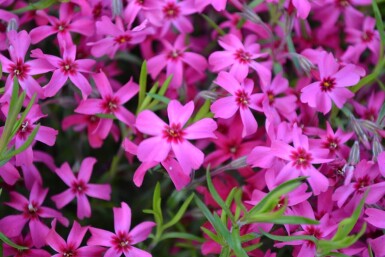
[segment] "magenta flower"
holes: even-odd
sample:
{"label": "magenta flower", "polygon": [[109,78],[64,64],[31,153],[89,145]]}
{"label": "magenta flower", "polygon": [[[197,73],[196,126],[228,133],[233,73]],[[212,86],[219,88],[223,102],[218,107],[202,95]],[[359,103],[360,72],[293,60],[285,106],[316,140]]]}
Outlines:
{"label": "magenta flower", "polygon": [[16,182],[20,177],[19,173],[15,166],[9,162],[7,163],[6,163],[2,166],[0,166],[0,176],[4,181],[6,184],[10,185],[14,185]]}
{"label": "magenta flower", "polygon": [[151,111],[145,110],[138,115],[136,122],[136,128],[143,133],[153,136],[142,141],[137,148],[139,160],[143,162],[150,162],[155,161],[160,162],[164,161],[172,150],[177,160],[185,172],[189,175],[192,169],[198,169],[203,162],[204,154],[198,148],[191,144],[188,140],[194,139],[215,138],[214,132],[217,127],[216,122],[209,118],[205,118],[200,120],[186,128],[184,126],[192,114],[194,109],[194,103],[191,101],[184,106],[176,100],[172,100],[168,105],[167,112],[168,112],[169,124],[166,124]]}
{"label": "magenta flower", "polygon": [[0,220],[0,231],[9,237],[14,237],[20,235],[25,224],[29,222],[29,230],[31,234],[33,245],[39,248],[45,245],[45,238],[50,230],[39,218],[56,218],[61,223],[66,226],[68,226],[68,220],[62,216],[60,212],[50,208],[42,206],[44,200],[48,192],[48,189],[44,189],[37,183],[35,183],[31,190],[29,200],[28,200],[23,196],[15,192],[10,192],[10,202],[6,202],[5,204],[17,210],[22,212],[22,214],[11,215],[7,216]]}
{"label": "magenta flower", "polygon": [[[93,78],[98,89],[101,95],[102,99],[91,99],[83,100],[80,104],[75,110],[75,112],[83,114],[91,115],[100,114],[111,114],[115,116],[119,120],[125,124],[132,127],[135,122],[135,116],[129,111],[122,106],[130,100],[133,96],[137,94],[139,90],[139,86],[131,80],[128,82],[116,92],[113,92],[109,81],[105,73],[101,71],[101,72],[93,75]],[[113,119],[101,119],[98,124],[98,128],[96,130],[100,130],[100,135],[102,139],[106,138],[113,124]]]}
{"label": "magenta flower", "polygon": [[173,46],[168,41],[164,40],[161,41],[164,47],[165,48],[163,52],[149,59],[147,64],[149,72],[153,78],[157,77],[164,67],[166,67],[166,77],[173,75],[170,86],[177,88],[181,87],[182,85],[186,68],[185,65],[190,66],[197,75],[198,76],[202,76],[207,68],[207,61],[203,56],[196,53],[186,51],[188,47],[185,43],[186,34],[180,34],[176,39]]}
{"label": "magenta flower", "polygon": [[295,126],[293,130],[293,146],[278,140],[272,142],[271,153],[277,157],[287,161],[287,163],[280,172],[277,179],[280,180],[280,177],[284,176],[292,179],[301,176],[308,176],[307,180],[312,188],[314,195],[318,195],[322,192],[324,192],[328,189],[329,183],[328,179],[313,166],[313,164],[326,163],[333,160],[324,158],[328,155],[328,149],[310,148],[308,137],[299,133],[299,129]]}
{"label": "magenta flower", "polygon": [[86,36],[90,36],[94,34],[94,22],[88,17],[80,15],[76,15],[74,12],[74,5],[70,3],[61,3],[59,13],[59,19],[53,16],[47,15],[45,11],[40,10],[35,13],[42,18],[47,20],[51,24],[37,27],[31,30],[30,34],[33,44],[37,43],[51,35],[57,33],[58,41],[60,42],[64,42],[67,44],[72,44],[72,40],[70,32],[74,32]]}
{"label": "magenta flower", "polygon": [[2,67],[3,73],[9,73],[5,86],[6,92],[5,90],[6,102],[10,98],[13,86],[13,78],[16,76],[21,87],[25,90],[27,95],[31,98],[35,92],[40,99],[44,97],[42,88],[39,84],[33,77],[34,75],[46,73],[55,69],[45,60],[32,60],[25,62],[25,56],[28,50],[31,41],[30,37],[26,31],[22,31],[18,33],[15,31],[11,31],[8,33],[9,47],[10,60],[0,53],[0,60]]}
{"label": "magenta flower", "polygon": [[378,228],[385,229],[385,221],[384,219],[385,215],[385,211],[379,209],[373,208],[368,208],[367,210],[366,208],[365,214],[369,216],[365,218],[366,221],[372,225]]}
{"label": "magenta flower", "polygon": [[[31,108],[26,117],[20,126],[18,130],[14,139],[15,147],[17,148],[21,147],[28,138],[36,126],[36,124],[41,118],[46,117],[41,111],[39,105],[35,104]],[[47,127],[41,125],[34,139],[47,145],[52,146],[55,144],[56,138],[58,131],[52,128]],[[31,145],[26,150],[20,153],[15,156],[15,166],[31,166],[33,162],[34,153]],[[3,106],[2,110],[7,116],[9,106]]]}
{"label": "magenta flower", "polygon": [[33,248],[33,244],[30,233],[25,238],[21,235],[16,236],[18,237],[12,238],[12,242],[13,242],[18,245],[21,246],[27,247],[29,249],[21,250],[17,249],[10,246],[6,244],[3,244],[4,249],[3,254],[4,257],[48,257],[52,256],[46,251],[41,249],[35,249]]}
{"label": "magenta flower", "polygon": [[351,91],[345,88],[346,87],[352,86],[359,82],[360,76],[364,76],[364,70],[354,65],[349,64],[341,68],[331,53],[323,54],[318,65],[320,76],[319,80],[303,88],[300,93],[302,93],[300,98],[303,103],[308,103],[308,105],[325,114],[331,110],[332,104],[332,99],[338,108],[342,108],[346,101],[355,95]]}
{"label": "magenta flower", "polygon": [[96,21],[97,34],[101,35],[104,37],[96,42],[88,43],[89,46],[92,46],[91,51],[92,55],[96,57],[100,57],[104,55],[108,55],[112,59],[116,53],[120,49],[124,49],[130,46],[138,44],[145,40],[146,36],[152,32],[147,28],[147,23],[146,21],[139,25],[131,29],[132,24],[136,18],[131,19],[129,24],[127,24],[127,29],[126,29],[122,19],[116,17],[115,23],[116,24],[112,23],[111,19],[106,16],[102,16],[101,21]]}
{"label": "magenta flower", "polygon": [[82,73],[91,73],[92,66],[96,63],[95,60],[89,59],[82,59],[76,60],[76,45],[67,45],[61,46],[62,58],[56,56],[43,54],[43,53],[40,49],[36,49],[31,52],[33,57],[48,61],[54,68],[53,74],[50,81],[44,88],[44,97],[51,97],[55,95],[64,85],[68,79],[81,91],[83,99],[86,99],[92,90],[91,86],[87,80]]}
{"label": "magenta flower", "polygon": [[271,71],[254,59],[261,58],[268,56],[264,53],[260,53],[260,45],[254,42],[257,40],[254,36],[248,36],[243,44],[237,36],[230,34],[227,35],[222,37],[218,42],[221,47],[225,49],[225,51],[216,51],[209,56],[209,64],[212,71],[216,72],[224,70],[230,67],[230,73],[239,81],[243,81],[247,76],[250,68],[254,69],[257,73],[261,81],[267,84],[271,81]]}
{"label": "magenta flower", "polygon": [[258,125],[250,109],[261,110],[257,105],[261,98],[260,94],[252,94],[254,85],[252,80],[248,79],[241,83],[238,82],[231,73],[224,72],[220,72],[215,82],[217,84],[227,91],[232,95],[216,100],[211,106],[211,110],[214,114],[214,117],[227,119],[233,117],[239,109],[239,113],[243,124],[242,138],[253,134],[257,131]]}
{"label": "magenta flower", "polygon": [[114,216],[114,229],[115,233],[100,229],[91,227],[89,229],[92,235],[87,244],[91,246],[104,246],[109,248],[106,252],[104,256],[113,257],[119,257],[123,254],[127,257],[149,257],[153,256],[149,253],[133,246],[134,245],[143,241],[148,237],[152,229],[156,224],[153,222],[142,222],[130,231],[131,223],[131,209],[126,203],[122,202],[121,204],[121,208],[113,208]]}
{"label": "magenta flower", "polygon": [[46,243],[58,253],[51,257],[77,257],[102,256],[104,249],[100,247],[94,246],[88,246],[80,247],[82,241],[89,227],[81,227],[75,220],[71,229],[68,236],[67,243],[55,230],[56,221],[54,221],[51,229],[46,238]]}
{"label": "magenta flower", "polygon": [[69,202],[75,198],[77,198],[77,215],[79,219],[83,219],[85,217],[91,217],[91,208],[87,196],[100,199],[106,200],[110,200],[111,190],[111,186],[108,184],[103,184],[101,185],[88,183],[92,174],[93,167],[96,162],[96,158],[88,157],[83,160],[79,169],[79,172],[76,178],[68,163],[64,163],[61,167],[55,170],[56,174],[62,179],[64,183],[70,187],[70,188],[63,192],[59,194],[55,195],[51,197],[55,204],[60,209],[67,205]]}

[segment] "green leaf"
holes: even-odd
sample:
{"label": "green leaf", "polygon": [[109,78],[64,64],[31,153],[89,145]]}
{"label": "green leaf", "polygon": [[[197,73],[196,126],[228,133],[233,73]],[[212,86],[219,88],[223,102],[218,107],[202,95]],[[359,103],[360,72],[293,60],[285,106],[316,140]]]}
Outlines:
{"label": "green leaf", "polygon": [[226,35],[225,31],[222,30],[211,18],[204,14],[201,14],[201,16],[205,19],[207,23],[217,31],[219,35],[223,36]]}
{"label": "green leaf", "polygon": [[192,193],[182,205],[181,207],[171,220],[168,222],[163,226],[163,230],[165,230],[176,224],[182,217],[185,213],[187,209],[194,197],[194,193]]}
{"label": "green leaf", "polygon": [[18,14],[23,13],[27,11],[38,10],[45,9],[49,7],[58,1],[56,0],[42,0],[35,3],[30,4],[27,6],[13,11],[13,13],[14,13]]}
{"label": "green leaf", "polygon": [[[230,192],[228,195],[227,199],[226,197],[225,205],[229,208],[231,207],[231,204],[234,198],[235,193],[237,189],[235,186]],[[221,219],[223,223],[226,223],[227,221],[227,217],[226,212],[222,212],[221,215]]]}
{"label": "green leaf", "polygon": [[[160,88],[157,94],[157,95],[162,96],[165,94],[170,84],[171,80],[173,76],[172,73],[164,82]],[[159,101],[160,100],[156,99],[152,101],[148,106],[149,109],[153,109],[158,105]],[[153,92],[150,91],[150,93],[155,93],[155,91]],[[166,102],[166,106],[168,103],[169,102]]]}
{"label": "green leaf", "polygon": [[223,246],[220,254],[219,257],[230,257],[230,248],[227,246],[224,246],[224,248]]}
{"label": "green leaf", "polygon": [[380,52],[379,56],[379,60],[381,60],[384,55],[385,39],[385,35],[384,26],[380,11],[377,3],[375,2],[377,1],[372,1],[372,6],[374,14],[376,21],[376,27],[379,32],[381,41]]}
{"label": "green leaf", "polygon": [[143,103],[144,98],[146,93],[147,87],[147,78],[148,74],[147,69],[147,64],[145,60],[142,64],[140,73],[139,82],[139,94],[138,107],[141,107]]}
{"label": "green leaf", "polygon": [[240,232],[238,227],[234,227],[231,233],[233,244],[234,242],[233,250],[236,256],[239,257],[248,257],[247,253],[246,252],[243,248],[241,243]]}
{"label": "green leaf", "polygon": [[[146,96],[142,104],[137,106],[139,106],[139,107],[137,111],[137,113],[138,113],[143,110],[145,109],[149,109],[151,104],[153,103],[150,103],[152,98],[150,97],[152,96],[146,95]],[[149,92],[150,93],[156,93],[157,90],[159,86],[159,82],[156,82],[151,88]]]}
{"label": "green leaf", "polygon": [[192,122],[194,123],[208,116],[206,115],[211,112],[210,111],[211,102],[210,100],[206,100],[199,110],[196,114]]}
{"label": "green leaf", "polygon": [[324,255],[318,256],[321,257],[335,256],[338,257],[352,257],[348,255],[347,255],[337,252],[331,252],[329,253],[328,253]]}
{"label": "green leaf", "polygon": [[21,246],[20,246],[14,243],[7,237],[2,233],[0,231],[0,240],[1,240],[6,244],[16,249],[21,250],[27,250],[28,248],[29,247]]}
{"label": "green leaf", "polygon": [[318,240],[316,237],[308,235],[292,236],[280,236],[271,234],[261,230],[261,233],[265,236],[271,239],[276,241],[287,242],[302,240],[305,240],[310,241],[317,244]]}
{"label": "green leaf", "polygon": [[157,100],[157,101],[164,102],[162,103],[168,104],[170,101],[170,99],[166,97],[158,95],[159,94],[150,93],[150,92],[145,95],[147,95]]}
{"label": "green leaf", "polygon": [[29,112],[35,102],[35,101],[37,94],[35,93],[30,100],[27,106],[23,112],[21,116],[17,122],[16,123],[15,127],[13,128],[12,137],[16,134],[21,125],[25,119]]}
{"label": "green leaf", "polygon": [[212,180],[210,175],[209,166],[206,170],[207,185],[211,195],[216,202],[220,205],[222,209],[231,220],[233,225],[237,222],[236,221],[232,213],[229,208],[226,204],[222,199],[216,190],[212,182]]}
{"label": "green leaf", "polygon": [[161,208],[161,195],[160,184],[161,183],[157,182],[154,192],[153,199],[153,207],[155,222],[156,220],[157,225],[162,225],[163,223],[163,216]]}
{"label": "green leaf", "polygon": [[205,239],[196,236],[192,234],[179,232],[170,232],[163,235],[160,241],[168,239],[183,239],[192,241],[196,241],[200,243],[206,242],[205,241]]}
{"label": "green leaf", "polygon": [[269,223],[280,224],[307,224],[318,225],[319,223],[318,221],[311,219],[303,217],[297,216],[283,216],[276,218],[269,220],[271,221],[265,221]]}
{"label": "green leaf", "polygon": [[219,235],[217,235],[208,229],[204,228],[206,227],[201,227],[202,231],[207,235],[213,240],[218,243],[220,244],[224,243],[222,241],[218,236]]}
{"label": "green leaf", "polygon": [[112,120],[116,119],[115,115],[111,114],[107,114],[99,113],[94,115],[100,118],[108,119],[112,119]]}
{"label": "green leaf", "polygon": [[244,250],[247,252],[249,252],[261,247],[263,244],[264,243],[256,243],[258,244],[254,244],[249,246],[244,247]]}
{"label": "green leaf", "polygon": [[306,177],[300,177],[295,179],[287,181],[278,186],[267,194],[260,202],[249,211],[249,214],[267,212],[272,210],[270,202],[274,201],[278,202],[279,198],[284,195],[298,187],[301,183],[302,181],[306,179]]}

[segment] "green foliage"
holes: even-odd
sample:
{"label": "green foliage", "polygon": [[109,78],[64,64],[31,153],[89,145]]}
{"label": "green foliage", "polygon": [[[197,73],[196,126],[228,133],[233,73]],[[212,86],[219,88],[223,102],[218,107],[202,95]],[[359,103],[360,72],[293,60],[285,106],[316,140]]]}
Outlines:
{"label": "green foliage", "polygon": [[[6,244],[16,249],[21,250],[27,250],[28,248],[24,246],[20,246],[14,243],[7,237],[2,233],[0,231],[0,240],[4,242]],[[3,253],[1,252],[0,252],[1,255]]]}
{"label": "green foliage", "polygon": [[[29,11],[40,10],[48,8],[54,4],[58,2],[58,0],[41,0],[35,3],[31,3],[25,7],[18,9],[14,10],[13,13],[18,14],[20,14]],[[64,2],[63,0],[62,2]]]}

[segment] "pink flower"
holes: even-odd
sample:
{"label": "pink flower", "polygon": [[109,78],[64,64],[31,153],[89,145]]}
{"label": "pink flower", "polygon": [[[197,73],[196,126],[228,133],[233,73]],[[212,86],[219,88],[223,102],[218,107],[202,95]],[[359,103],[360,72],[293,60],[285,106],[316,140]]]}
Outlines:
{"label": "pink flower", "polygon": [[211,110],[214,114],[214,118],[222,118],[227,119],[232,117],[239,111],[243,125],[242,138],[253,134],[257,131],[258,125],[250,109],[259,110],[260,108],[256,105],[260,100],[260,94],[252,94],[254,85],[252,79],[246,79],[244,82],[240,83],[236,80],[234,76],[229,73],[225,72],[220,72],[215,82],[217,84],[227,91],[232,95],[216,100],[211,106]]}
{"label": "pink flower", "polygon": [[[113,92],[109,81],[106,75],[102,72],[93,75],[93,78],[98,89],[101,95],[102,99],[91,99],[83,100],[75,110],[75,112],[88,115],[103,114],[111,114],[126,125],[131,126],[135,123],[135,116],[122,106],[134,96],[136,95],[139,90],[139,86],[131,80],[128,82],[116,92]],[[113,119],[101,119],[98,124],[98,126],[94,131],[100,131],[99,135],[100,135],[102,139],[106,138],[113,124]]]}
{"label": "pink flower", "polygon": [[385,215],[385,211],[379,209],[373,208],[368,208],[367,210],[366,208],[365,214],[369,216],[365,218],[366,221],[372,225],[378,228],[385,229],[385,221],[384,219]]}
{"label": "pink flower", "polygon": [[8,162],[1,166],[0,167],[0,176],[4,181],[6,184],[10,185],[14,185],[16,182],[20,177],[19,173],[15,166],[13,165],[9,162]]}
{"label": "pink flower", "polygon": [[104,250],[103,248],[95,246],[88,246],[80,247],[82,241],[89,227],[81,227],[75,220],[68,236],[67,242],[65,242],[63,238],[55,231],[56,222],[54,221],[51,229],[46,238],[46,243],[58,253],[52,256],[55,257],[68,257],[77,256],[75,257],[101,256]]}
{"label": "pink flower", "polygon": [[44,200],[48,192],[48,189],[44,189],[37,183],[35,183],[31,190],[29,200],[28,200],[23,196],[15,192],[10,192],[10,202],[4,203],[7,205],[17,210],[22,212],[22,214],[11,215],[7,216],[0,220],[0,231],[9,237],[14,237],[20,235],[25,224],[29,222],[29,230],[31,234],[33,245],[39,248],[45,245],[45,238],[49,231],[48,227],[39,219],[42,218],[55,218],[64,225],[68,226],[68,220],[62,216],[60,212],[50,208],[42,206]]}
{"label": "pink flower", "polygon": [[86,99],[92,90],[91,86],[87,80],[82,73],[91,73],[92,66],[95,64],[95,60],[89,59],[82,59],[76,60],[76,45],[67,45],[61,45],[62,59],[56,56],[43,54],[43,53],[40,49],[36,49],[31,52],[33,57],[48,61],[54,68],[53,74],[50,81],[44,88],[44,96],[51,97],[55,95],[64,85],[68,79],[81,91],[83,99]]}
{"label": "pink flower", "polygon": [[93,246],[104,246],[109,248],[106,252],[104,256],[113,257],[119,257],[123,254],[127,257],[151,257],[151,254],[133,246],[134,245],[143,241],[148,237],[152,229],[156,224],[153,222],[142,222],[130,231],[131,223],[131,209],[126,203],[122,202],[121,204],[121,208],[113,208],[114,216],[114,229],[115,233],[100,229],[91,227],[89,229],[92,235],[86,244]]}
{"label": "pink flower", "polygon": [[94,22],[88,17],[80,15],[76,15],[74,12],[74,5],[70,3],[61,3],[59,13],[59,19],[53,16],[47,15],[44,11],[40,10],[36,12],[37,15],[47,20],[50,24],[37,27],[31,30],[30,35],[31,35],[32,43],[35,44],[46,38],[51,35],[57,33],[58,41],[63,43],[63,41],[67,44],[72,44],[72,40],[70,32],[78,33],[86,36],[90,36],[94,34]]}
{"label": "pink flower", "polygon": [[[42,118],[47,116],[42,113],[39,105],[35,104],[31,108],[26,117],[22,123],[17,131],[14,141],[15,147],[17,148],[21,147],[28,138],[36,126],[36,123]],[[52,128],[41,125],[34,139],[47,145],[52,146],[55,144],[56,138],[58,131]],[[33,162],[34,153],[31,144],[26,150],[16,155],[15,160],[15,166],[31,166]],[[2,111],[7,115],[9,106],[3,106]]]}
{"label": "pink flower", "polygon": [[128,46],[135,45],[141,43],[145,39],[147,35],[151,33],[151,30],[147,29],[147,21],[131,29],[132,24],[136,18],[131,19],[129,24],[127,24],[127,29],[126,29],[122,19],[118,18],[115,19],[115,25],[108,16],[103,16],[100,21],[96,21],[97,34],[104,36],[102,39],[96,42],[89,43],[86,45],[92,46],[91,53],[96,57],[100,57],[104,55],[108,55],[112,59],[116,53],[120,49],[124,49]]}
{"label": "pink flower", "polygon": [[364,70],[354,65],[349,64],[341,68],[331,53],[323,54],[318,64],[320,76],[319,80],[305,87],[301,91],[301,96],[300,98],[303,103],[307,103],[310,106],[325,114],[331,110],[332,104],[332,99],[338,108],[342,108],[345,102],[354,95],[351,91],[345,88],[346,87],[352,86],[359,82],[360,77],[364,75]]}
{"label": "pink flower", "polygon": [[151,162],[153,161],[160,162],[164,161],[172,150],[178,162],[179,162],[186,174],[190,174],[192,169],[198,169],[203,162],[204,154],[198,148],[191,144],[188,140],[194,139],[215,138],[214,132],[217,127],[216,122],[209,118],[205,118],[200,120],[186,128],[184,126],[193,113],[194,107],[194,103],[191,101],[184,106],[176,100],[172,100],[168,105],[167,112],[168,112],[169,124],[167,124],[160,119],[151,111],[145,110],[138,115],[136,123],[136,128],[143,133],[153,136],[141,142],[137,148],[139,161],[146,162]]}
{"label": "pink flower", "polygon": [[272,142],[271,153],[277,157],[287,161],[287,164],[283,167],[276,180],[280,180],[280,177],[285,176],[292,178],[303,176],[308,176],[307,180],[312,188],[314,195],[318,195],[322,192],[324,192],[328,189],[329,183],[328,179],[313,166],[313,164],[326,163],[332,161],[332,159],[325,159],[329,151],[325,149],[313,148],[309,148],[309,141],[307,136],[300,134],[299,129],[295,126],[293,130],[293,146],[278,140]]}
{"label": "pink flower", "polygon": [[261,81],[267,84],[271,81],[271,71],[254,59],[261,58],[268,56],[264,53],[260,53],[260,44],[255,43],[256,39],[255,36],[248,36],[243,44],[237,36],[229,34],[224,36],[218,41],[219,45],[225,49],[225,51],[216,51],[209,56],[209,64],[212,71],[217,72],[230,67],[230,73],[239,81],[243,81],[247,76],[250,68],[254,69],[257,73]]}
{"label": "pink flower", "polygon": [[22,31],[18,33],[15,31],[10,31],[8,34],[8,39],[10,45],[8,49],[10,54],[11,60],[10,60],[0,53],[0,60],[2,67],[3,72],[9,73],[5,86],[6,90],[5,95],[1,98],[6,100],[7,102],[10,98],[13,86],[13,80],[14,76],[16,76],[21,87],[25,90],[27,95],[31,98],[35,92],[39,98],[44,98],[41,86],[38,83],[33,77],[33,75],[42,74],[53,70],[53,67],[45,60],[32,60],[25,62],[25,56],[28,50],[31,41],[30,37],[26,31]]}
{"label": "pink flower", "polygon": [[101,185],[88,183],[92,174],[93,167],[96,162],[96,158],[88,157],[83,160],[76,178],[68,163],[64,163],[61,167],[55,170],[56,174],[63,180],[65,184],[69,186],[70,188],[63,192],[59,194],[55,195],[51,197],[55,204],[60,209],[67,205],[69,202],[75,198],[77,198],[77,215],[79,219],[83,219],[85,217],[91,217],[91,208],[87,196],[105,200],[110,200],[111,190],[111,186],[108,184],[103,184]]}
{"label": "pink flower", "polygon": [[207,68],[207,62],[205,58],[197,53],[185,51],[189,48],[185,44],[186,35],[181,33],[176,39],[173,46],[168,41],[164,40],[161,41],[165,49],[159,54],[149,59],[147,64],[149,72],[153,78],[157,77],[161,71],[166,66],[166,77],[173,75],[170,86],[177,88],[181,87],[183,82],[186,68],[185,65],[190,66],[193,70],[198,76],[202,76]]}
{"label": "pink flower", "polygon": [[4,257],[48,257],[52,256],[46,251],[41,249],[35,249],[33,248],[33,244],[30,233],[29,235],[28,233],[27,235],[24,239],[22,235],[19,235],[11,240],[11,241],[20,246],[23,246],[29,248],[25,250],[20,250],[12,247],[6,244],[3,244],[4,250],[3,255],[4,253]]}

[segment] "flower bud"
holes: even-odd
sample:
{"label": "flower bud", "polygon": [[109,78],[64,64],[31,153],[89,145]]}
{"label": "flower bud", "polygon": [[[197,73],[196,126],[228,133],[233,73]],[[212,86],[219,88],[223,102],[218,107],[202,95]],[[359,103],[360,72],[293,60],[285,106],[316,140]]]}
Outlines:
{"label": "flower bud", "polygon": [[367,149],[370,149],[370,144],[367,136],[363,128],[362,123],[358,122],[358,120],[352,115],[350,115],[351,124],[352,128],[360,141]]}
{"label": "flower bud", "polygon": [[354,166],[358,163],[360,159],[360,155],[359,142],[357,141],[355,141],[350,151],[348,160],[348,164]]}
{"label": "flower bud", "polygon": [[207,100],[215,101],[218,97],[218,94],[215,92],[207,90],[202,90],[204,91],[201,91],[198,95],[204,99]]}
{"label": "flower bud", "polygon": [[10,19],[7,25],[6,31],[8,32],[11,31],[17,31],[18,27],[17,20],[13,18],[11,19]]}
{"label": "flower bud", "polygon": [[380,153],[384,151],[383,147],[382,146],[378,135],[375,135],[373,139],[372,146],[372,150],[373,158],[372,156],[373,161],[377,161],[377,158]]}
{"label": "flower bud", "polygon": [[112,0],[112,13],[114,18],[118,16],[121,16],[123,8],[123,5],[122,0]]}

